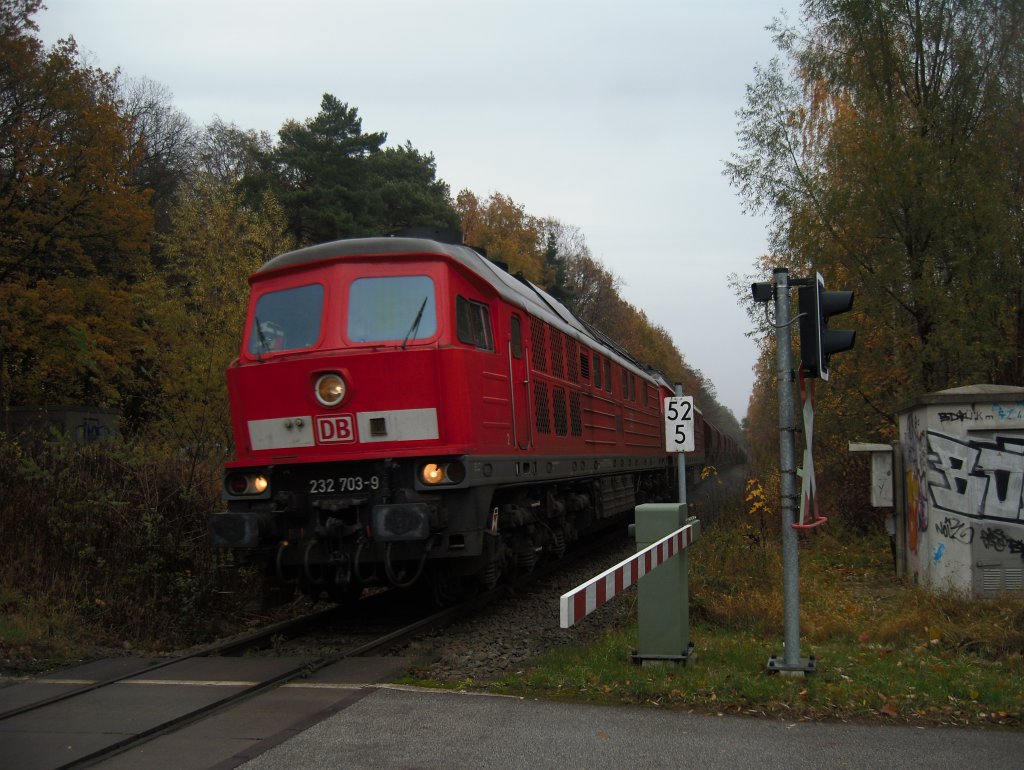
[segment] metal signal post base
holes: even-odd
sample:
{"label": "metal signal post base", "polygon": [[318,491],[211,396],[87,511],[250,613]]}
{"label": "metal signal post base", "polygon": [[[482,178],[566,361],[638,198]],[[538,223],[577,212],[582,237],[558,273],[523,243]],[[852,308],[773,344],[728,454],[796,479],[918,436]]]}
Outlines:
{"label": "metal signal post base", "polygon": [[814,655],[807,658],[798,658],[795,663],[788,663],[780,659],[775,656],[771,656],[767,665],[767,673],[772,674],[780,674],[784,676],[799,676],[816,672],[816,661]]}

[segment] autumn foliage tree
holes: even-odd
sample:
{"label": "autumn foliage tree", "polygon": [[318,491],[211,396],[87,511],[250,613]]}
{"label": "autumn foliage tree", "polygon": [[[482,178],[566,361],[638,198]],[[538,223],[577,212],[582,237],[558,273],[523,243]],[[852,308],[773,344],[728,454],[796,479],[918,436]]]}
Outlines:
{"label": "autumn foliage tree", "polygon": [[140,306],[148,274],[152,216],[147,192],[132,183],[138,159],[131,146],[129,121],[120,113],[112,77],[82,63],[73,40],[62,41],[47,51],[35,35],[31,17],[41,5],[34,0],[4,0],[0,5],[0,320],[3,396],[4,404],[73,403],[124,405],[124,394],[139,388],[146,375],[143,369],[153,354],[144,331],[145,308]]}
{"label": "autumn foliage tree", "polygon": [[[47,52],[32,33],[34,25],[26,16],[19,20],[8,5],[0,14],[0,211],[0,281],[32,282],[66,276],[108,275],[129,281],[144,273],[152,219],[147,214],[146,193],[132,185],[130,176],[137,162],[129,142],[130,124],[119,112],[112,79],[103,72],[81,64],[74,40],[61,41]],[[39,3],[10,3],[35,8]]]}
{"label": "autumn foliage tree", "polygon": [[482,199],[469,190],[462,190],[456,197],[455,206],[460,218],[464,240],[473,246],[484,249],[490,259],[504,263],[514,275],[518,273],[544,289],[553,285],[554,273],[545,263],[544,242],[541,220],[527,213],[524,206],[499,192]]}
{"label": "autumn foliage tree", "polygon": [[[822,271],[830,287],[855,290],[855,312],[842,317],[842,326],[858,329],[857,348],[835,360],[832,380],[818,391],[815,442],[837,463],[844,440],[891,440],[895,407],[921,393],[980,382],[1017,384],[1024,381],[1024,157],[1020,140],[1024,119],[1024,7],[1012,0],[922,0],[912,3],[885,3],[874,0],[808,0],[799,26],[777,21],[774,30],[781,57],[758,69],[740,117],[740,147],[727,171],[750,209],[772,216],[770,262],[800,276]],[[770,367],[762,366],[762,376],[775,376]]]}

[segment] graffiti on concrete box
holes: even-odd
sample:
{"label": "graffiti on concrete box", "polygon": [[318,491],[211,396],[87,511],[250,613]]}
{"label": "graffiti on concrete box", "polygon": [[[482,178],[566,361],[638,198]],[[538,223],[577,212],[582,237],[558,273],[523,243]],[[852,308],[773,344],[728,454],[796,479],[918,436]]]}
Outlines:
{"label": "graffiti on concrete box", "polygon": [[988,405],[987,410],[974,407],[967,409],[959,408],[954,411],[937,412],[940,423],[958,423],[971,422],[1004,423],[1010,421],[1024,420],[1024,403],[1006,404],[995,403]]}
{"label": "graffiti on concrete box", "polygon": [[947,516],[942,522],[935,522],[935,530],[947,538],[953,540],[966,544],[972,543],[974,539],[974,528],[962,520],[952,518]]}
{"label": "graffiti on concrete box", "polygon": [[1019,539],[1008,536],[1003,529],[987,528],[981,531],[981,541],[986,549],[1001,552],[1008,552],[1011,554],[1019,554],[1024,562],[1024,540]]}
{"label": "graffiti on concrete box", "polygon": [[1024,439],[1000,437],[990,441],[971,439],[963,440],[928,430],[928,489],[935,507],[942,510],[969,516],[1017,521],[1021,518],[1021,497],[1024,490]]}
{"label": "graffiti on concrete box", "polygon": [[906,489],[908,536],[908,545],[912,553],[917,554],[919,534],[925,532],[928,527],[927,502],[924,483],[927,473],[927,454],[925,429],[920,425],[917,414],[910,414],[908,422],[908,429],[904,441],[906,472]]}
{"label": "graffiti on concrete box", "polygon": [[928,490],[934,507],[941,510],[976,518],[990,518],[1016,522],[1021,520],[1022,494],[1024,490],[1024,438],[998,437],[992,440],[967,439],[963,440],[933,431],[927,431]]}
{"label": "graffiti on concrete box", "polygon": [[[976,421],[984,419],[982,413],[977,410],[966,410],[960,409],[954,412],[941,412],[937,414],[941,423],[951,422],[955,422]],[[990,416],[989,419],[995,419]]]}

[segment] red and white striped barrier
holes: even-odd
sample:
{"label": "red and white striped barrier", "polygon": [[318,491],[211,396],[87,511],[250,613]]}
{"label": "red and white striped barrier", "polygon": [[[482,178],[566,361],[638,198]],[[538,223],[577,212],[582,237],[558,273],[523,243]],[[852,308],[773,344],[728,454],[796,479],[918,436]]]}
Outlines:
{"label": "red and white striped barrier", "polygon": [[610,599],[635,583],[643,576],[687,547],[699,537],[699,521],[686,525],[608,570],[560,597],[560,628],[568,628]]}

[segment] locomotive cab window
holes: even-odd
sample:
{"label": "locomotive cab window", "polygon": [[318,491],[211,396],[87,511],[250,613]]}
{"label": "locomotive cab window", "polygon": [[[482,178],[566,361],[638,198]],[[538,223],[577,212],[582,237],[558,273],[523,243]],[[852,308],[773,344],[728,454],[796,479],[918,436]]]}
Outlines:
{"label": "locomotive cab window", "polygon": [[307,348],[316,344],[321,335],[321,321],[325,287],[319,284],[313,284],[264,293],[257,301],[248,343],[248,353],[257,356]]}
{"label": "locomotive cab window", "polygon": [[350,285],[346,336],[353,342],[374,342],[397,341],[405,344],[411,341],[429,339],[436,335],[437,329],[435,290],[433,281],[429,276],[418,275],[414,276],[393,276],[358,278]]}
{"label": "locomotive cab window", "polygon": [[456,302],[457,324],[457,334],[459,341],[483,350],[494,351],[490,320],[489,307],[485,304],[469,300],[459,295]]}

